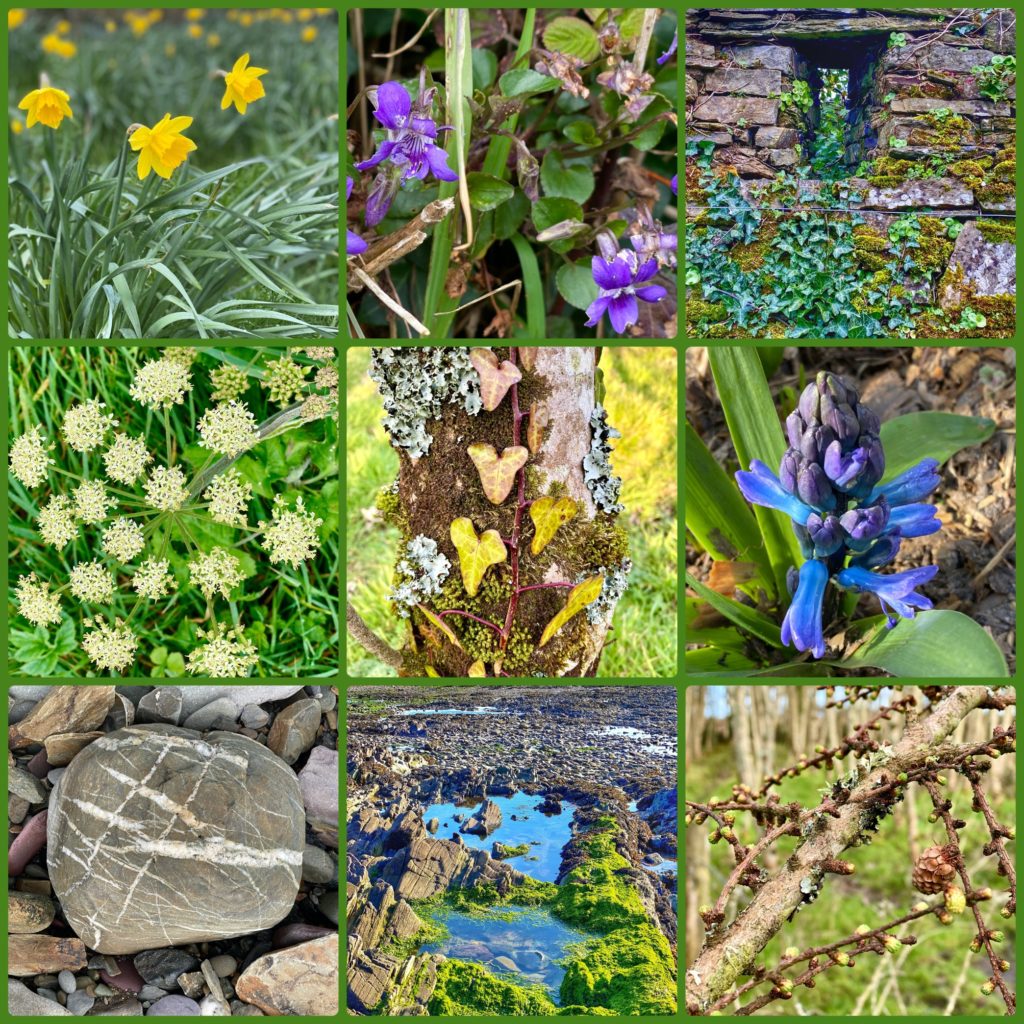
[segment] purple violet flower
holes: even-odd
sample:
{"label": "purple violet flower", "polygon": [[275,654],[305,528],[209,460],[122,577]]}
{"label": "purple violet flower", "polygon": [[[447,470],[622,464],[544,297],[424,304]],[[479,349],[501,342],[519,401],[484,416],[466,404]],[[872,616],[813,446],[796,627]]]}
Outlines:
{"label": "purple violet flower", "polygon": [[656,61],[658,65],[662,65],[666,62],[676,53],[678,45],[678,29],[677,29],[669,49],[659,57],[658,57]]}
{"label": "purple violet flower", "polygon": [[[355,255],[366,251],[369,245],[352,231],[347,229],[346,255]],[[353,188],[353,178],[346,176],[346,201],[350,198]]]}
{"label": "purple violet flower", "polygon": [[639,315],[638,298],[648,302],[657,302],[667,294],[666,288],[656,285],[645,285],[659,269],[656,259],[649,259],[641,264],[638,255],[631,250],[621,250],[610,261],[598,256],[592,258],[592,275],[600,290],[598,298],[588,306],[586,326],[596,326],[607,311],[613,330],[620,335],[630,326],[638,322]]}
{"label": "purple violet flower", "polygon": [[677,182],[678,175],[676,174],[672,176],[671,183],[671,187],[674,194],[678,196],[678,180]]}
{"label": "purple violet flower", "polygon": [[367,170],[386,160],[403,169],[402,180],[413,178],[423,179],[431,171],[439,180],[456,181],[458,176],[448,168],[448,154],[436,144],[438,131],[452,130],[450,126],[438,126],[429,114],[435,90],[430,89],[420,95],[414,107],[409,92],[398,82],[385,82],[378,89],[375,97],[371,95],[375,117],[387,130],[387,136],[372,158],[355,165],[358,170]]}

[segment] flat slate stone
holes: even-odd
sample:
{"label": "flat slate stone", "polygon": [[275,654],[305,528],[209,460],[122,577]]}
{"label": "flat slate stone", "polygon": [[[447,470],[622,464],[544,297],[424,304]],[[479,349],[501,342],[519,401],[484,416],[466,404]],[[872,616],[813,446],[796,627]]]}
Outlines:
{"label": "flat slate stone", "polygon": [[9,728],[9,746],[17,751],[43,741],[54,733],[91,731],[99,728],[113,705],[115,690],[113,686],[77,686],[70,685],[54,687],[24,719]]}
{"label": "flat slate stone", "polygon": [[224,697],[215,700],[195,711],[186,718],[183,723],[183,728],[201,731],[213,728],[222,728],[233,725],[237,720],[239,711],[233,701],[228,698]]}
{"label": "flat slate stone", "polygon": [[939,304],[944,308],[959,306],[972,294],[988,297],[998,295],[1014,295],[1016,290],[1016,246],[1011,242],[989,242],[984,239],[975,222],[971,221],[964,225],[958,236],[950,261],[950,267],[960,269],[962,278],[949,280],[940,287]]}
{"label": "flat slate stone", "polygon": [[267,742],[268,747],[288,764],[294,764],[302,754],[313,745],[320,722],[322,710],[318,699],[306,698],[289,705],[278,714],[268,735]]}
{"label": "flat slate stone", "polygon": [[13,978],[8,979],[8,1013],[12,1016],[57,1016],[72,1015],[69,1011],[57,1003],[38,994],[30,989],[23,983]]}
{"label": "flat slate stone", "polygon": [[140,698],[137,708],[137,718],[140,723],[163,723],[177,725],[181,719],[183,700],[180,688],[176,687],[158,687]]}
{"label": "flat slate stone", "polygon": [[338,837],[339,785],[338,781],[339,759],[338,751],[319,745],[312,750],[306,764],[298,775],[308,823],[326,843],[338,849]]}
{"label": "flat slate stone", "polygon": [[248,738],[228,733],[199,734],[172,726],[152,725],[119,730],[96,740],[72,761],[51,796],[47,838],[49,876],[67,921],[91,949],[112,955],[233,937],[272,927],[291,911],[300,881],[305,832],[304,810],[297,781],[291,769],[264,747]]}
{"label": "flat slate stone", "polygon": [[731,68],[711,72],[706,78],[705,89],[709,92],[730,95],[767,97],[773,94],[779,94],[782,90],[782,74],[779,70],[763,69],[742,70]]}
{"label": "flat slate stone", "polygon": [[779,113],[779,100],[759,97],[745,97],[713,96],[709,95],[698,99],[692,115],[698,120],[722,122],[728,124],[736,124],[742,119],[751,125],[776,125]]}
{"label": "flat slate stone", "polygon": [[271,953],[258,959],[241,974],[236,987],[237,996],[244,1001],[258,1006],[266,1013],[274,1015],[317,1016],[337,1015],[338,1011],[339,948],[337,933]]}
{"label": "flat slate stone", "polygon": [[240,712],[248,704],[260,705],[268,702],[284,700],[303,689],[301,685],[266,685],[238,686],[230,685],[218,686],[214,685],[200,686],[188,686],[178,688],[183,696],[183,715],[187,716],[216,699],[224,697],[231,699]]}

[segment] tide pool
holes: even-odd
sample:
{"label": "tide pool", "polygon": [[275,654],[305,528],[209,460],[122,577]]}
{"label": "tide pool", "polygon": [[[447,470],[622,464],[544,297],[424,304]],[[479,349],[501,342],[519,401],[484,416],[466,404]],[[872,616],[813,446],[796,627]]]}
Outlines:
{"label": "tide pool", "polygon": [[423,815],[424,824],[437,817],[440,824],[435,836],[450,839],[453,833],[459,833],[466,846],[490,851],[495,840],[508,847],[529,844],[529,851],[524,855],[508,859],[511,866],[539,881],[555,882],[560,868],[562,847],[570,840],[574,805],[563,801],[561,814],[547,816],[534,808],[544,800],[543,794],[528,794],[520,792],[510,797],[497,796],[489,798],[501,808],[502,824],[486,838],[477,835],[459,832],[462,822],[455,821],[455,814],[461,814],[466,821],[482,806],[482,799],[464,807],[451,803],[429,804]]}

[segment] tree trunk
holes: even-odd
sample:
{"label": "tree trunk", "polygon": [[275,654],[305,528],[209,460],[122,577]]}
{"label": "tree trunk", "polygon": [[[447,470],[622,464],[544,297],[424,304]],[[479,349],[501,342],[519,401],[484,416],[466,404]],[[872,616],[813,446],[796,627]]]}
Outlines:
{"label": "tree trunk", "polygon": [[[593,348],[468,349],[411,347],[374,350],[371,375],[379,384],[388,417],[384,422],[401,457],[397,488],[384,497],[381,508],[404,533],[396,564],[395,609],[409,621],[402,676],[594,676],[629,569],[625,533],[617,524],[617,481],[607,463],[603,418],[594,416],[597,351]],[[535,552],[534,503],[547,496],[560,523],[548,542]],[[545,628],[566,608],[574,586],[588,580],[599,590],[545,639]],[[471,531],[462,522],[461,554],[452,539],[452,523],[468,519]],[[476,548],[483,578],[466,573]]]}
{"label": "tree trunk", "polygon": [[685,764],[687,768],[693,760],[699,759],[702,753],[703,734],[705,726],[705,687],[699,686],[687,690],[685,710],[686,718],[685,753]]}
{"label": "tree trunk", "polygon": [[743,783],[756,789],[760,781],[755,760],[752,743],[751,712],[748,701],[754,688],[741,686],[728,687],[727,693],[732,714],[733,728],[733,743],[738,775]]}

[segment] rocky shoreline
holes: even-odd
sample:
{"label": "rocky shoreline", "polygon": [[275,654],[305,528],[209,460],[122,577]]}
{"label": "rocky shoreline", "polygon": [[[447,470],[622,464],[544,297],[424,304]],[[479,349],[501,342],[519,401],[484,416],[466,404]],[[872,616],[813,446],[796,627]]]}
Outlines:
{"label": "rocky shoreline", "polygon": [[[358,687],[348,694],[347,889],[349,1011],[359,1014],[540,1013],[675,1012],[676,930],[676,877],[670,861],[676,855],[676,691],[670,687],[463,688]],[[568,955],[560,993],[544,992],[522,982],[530,974],[509,956],[493,956],[488,966],[420,949],[438,932],[437,908],[478,915],[527,905],[568,925],[589,924],[590,941]],[[506,824],[523,827],[527,818],[571,814],[555,885],[530,876],[529,843],[506,849],[498,800],[528,793],[530,810]],[[450,836],[425,815],[431,805],[465,807],[449,821]],[[599,979],[591,968],[597,961],[625,980]]]}

